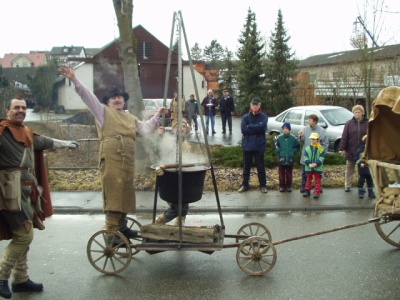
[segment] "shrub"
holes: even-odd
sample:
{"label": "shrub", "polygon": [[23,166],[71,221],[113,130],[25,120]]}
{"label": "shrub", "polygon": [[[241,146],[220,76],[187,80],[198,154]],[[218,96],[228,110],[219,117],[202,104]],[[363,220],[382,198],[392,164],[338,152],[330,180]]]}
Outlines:
{"label": "shrub", "polygon": [[[220,166],[226,167],[237,168],[243,167],[243,153],[242,148],[239,144],[239,146],[227,147],[223,147],[215,148],[212,152],[213,161],[215,165]],[[274,136],[267,136],[267,145],[265,155],[265,168],[273,168],[278,166],[277,158],[277,154],[274,148]],[[341,165],[346,164],[346,158],[339,153],[328,153],[325,158],[324,165]],[[296,155],[294,161],[295,161],[294,165],[295,167],[300,165],[301,149]]]}

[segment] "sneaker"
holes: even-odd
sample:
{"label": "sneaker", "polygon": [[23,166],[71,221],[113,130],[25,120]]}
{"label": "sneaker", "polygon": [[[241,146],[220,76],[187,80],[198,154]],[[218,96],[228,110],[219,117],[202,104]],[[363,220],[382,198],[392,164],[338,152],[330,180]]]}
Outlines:
{"label": "sneaker", "polygon": [[304,190],[303,197],[310,197],[310,191],[308,190]]}
{"label": "sneaker", "polygon": [[280,188],[279,191],[281,192],[285,192],[285,189],[284,188]]}
{"label": "sneaker", "polygon": [[242,185],[239,189],[238,192],[240,193],[248,191],[250,188],[247,186]]}
{"label": "sneaker", "polygon": [[345,192],[350,192],[350,190],[351,192],[350,187],[346,187],[345,190]]}
{"label": "sneaker", "polygon": [[290,188],[286,188],[286,192],[292,192],[292,189]]}
{"label": "sneaker", "polygon": [[43,284],[41,283],[35,283],[29,279],[25,282],[21,283],[12,283],[12,291],[15,292],[38,292],[43,290]]}
{"label": "sneaker", "polygon": [[320,196],[320,194],[314,193],[313,197],[314,199],[318,199]]}
{"label": "sneaker", "polygon": [[12,294],[8,284],[8,280],[0,280],[0,296],[4,298],[9,299],[12,297]]}
{"label": "sneaker", "polygon": [[268,192],[267,188],[263,186],[264,187],[260,187],[261,192],[263,193],[267,193]]}
{"label": "sneaker", "polygon": [[301,191],[299,192],[303,194],[305,191],[305,189],[301,188],[300,190]]}
{"label": "sneaker", "polygon": [[216,131],[212,131],[212,134],[216,134]]}
{"label": "sneaker", "polygon": [[128,227],[127,229],[120,231],[123,235],[129,239],[134,238],[136,238],[138,234],[138,231],[129,229]]}

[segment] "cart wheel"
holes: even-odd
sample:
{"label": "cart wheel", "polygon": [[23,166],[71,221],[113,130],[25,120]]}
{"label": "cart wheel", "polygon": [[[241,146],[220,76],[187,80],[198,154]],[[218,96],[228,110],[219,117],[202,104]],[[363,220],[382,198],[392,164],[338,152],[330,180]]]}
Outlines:
{"label": "cart wheel", "polygon": [[115,231],[100,230],[93,235],[89,240],[87,246],[87,255],[90,263],[98,271],[108,275],[117,274],[125,270],[128,266],[132,257],[132,251],[130,243],[126,237],[119,232]]}
{"label": "cart wheel", "polygon": [[[388,243],[396,247],[400,247],[400,222],[396,220],[396,221],[389,220],[384,218],[382,218],[379,222],[375,222],[374,224],[377,231],[380,236]],[[385,213],[379,209],[377,204],[375,207],[374,213],[374,217],[380,217]]]}
{"label": "cart wheel", "polygon": [[244,235],[244,237],[240,237],[236,238],[236,243],[239,243],[240,241],[253,236],[258,236],[262,237],[267,238],[268,242],[272,240],[271,234],[267,227],[262,224],[254,222],[250,223],[248,223],[244,225],[238,230],[237,234],[240,235]]}
{"label": "cart wheel", "polygon": [[275,246],[266,239],[258,236],[255,236],[248,238],[241,243],[237,250],[236,259],[239,266],[243,271],[251,275],[262,275],[268,272],[272,269],[275,264],[277,256]]}
{"label": "cart wheel", "polygon": [[[142,225],[141,224],[141,223],[134,219],[129,217],[127,217],[127,227],[130,229],[138,231],[140,233]],[[134,250],[132,252],[132,256],[133,256],[140,252],[140,250],[136,250],[136,245],[142,243],[142,237],[139,235],[138,237],[129,240],[132,248],[134,248]]]}

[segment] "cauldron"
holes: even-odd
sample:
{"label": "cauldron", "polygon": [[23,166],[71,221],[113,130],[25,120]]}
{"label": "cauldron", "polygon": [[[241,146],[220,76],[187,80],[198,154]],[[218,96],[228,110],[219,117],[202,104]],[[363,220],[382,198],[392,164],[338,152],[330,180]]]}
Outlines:
{"label": "cauldron", "polygon": [[[190,203],[195,202],[201,199],[202,197],[205,176],[206,172],[211,167],[203,166],[195,166],[193,167],[182,167],[182,203]],[[179,168],[168,168],[164,170],[164,174],[160,176],[157,176],[157,181],[159,193],[160,198],[168,202],[175,203],[179,203]],[[151,168],[156,169],[157,165],[152,165]]]}

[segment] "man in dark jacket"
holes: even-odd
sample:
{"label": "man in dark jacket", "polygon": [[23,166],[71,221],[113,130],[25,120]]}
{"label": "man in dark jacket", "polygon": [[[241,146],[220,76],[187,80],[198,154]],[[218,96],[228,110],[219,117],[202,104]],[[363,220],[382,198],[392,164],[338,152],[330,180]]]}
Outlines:
{"label": "man in dark jacket", "polygon": [[263,193],[267,193],[266,182],[266,175],[264,159],[264,155],[266,147],[266,135],[265,133],[267,129],[268,118],[266,114],[262,113],[261,108],[261,100],[256,98],[251,100],[250,111],[242,117],[241,126],[241,130],[243,135],[242,140],[242,145],[244,161],[243,178],[242,185],[238,191],[239,193],[247,191],[250,189],[249,181],[250,179],[250,170],[252,165],[253,157],[256,165],[259,183],[261,192]]}
{"label": "man in dark jacket", "polygon": [[215,98],[212,89],[208,90],[208,94],[203,100],[201,104],[204,108],[204,113],[206,124],[205,123],[206,130],[206,134],[208,134],[209,130],[209,124],[211,120],[211,124],[212,134],[215,134],[215,123],[216,107],[218,106],[218,102],[216,98]]}
{"label": "man in dark jacket", "polygon": [[226,124],[228,121],[229,132],[231,135],[232,131],[232,114],[233,114],[235,110],[235,106],[233,97],[231,97],[227,89],[223,91],[223,95],[221,98],[219,103],[220,107],[221,116],[222,124],[222,129],[223,127],[222,133],[226,133]]}
{"label": "man in dark jacket", "polygon": [[186,116],[188,123],[189,126],[192,126],[192,123],[194,123],[195,131],[199,130],[198,129],[197,115],[199,114],[197,101],[194,94],[191,94],[189,100],[187,100],[186,105]]}

